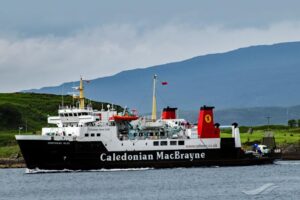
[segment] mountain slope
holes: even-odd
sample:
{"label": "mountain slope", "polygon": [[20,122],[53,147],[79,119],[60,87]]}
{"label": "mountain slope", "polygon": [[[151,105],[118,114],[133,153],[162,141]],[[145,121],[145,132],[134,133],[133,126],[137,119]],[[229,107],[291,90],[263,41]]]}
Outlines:
{"label": "mountain slope", "polygon": [[[230,52],[196,57],[188,60],[151,67],[143,69],[139,69],[124,71],[113,76],[95,79],[86,88],[86,93],[89,98],[96,100],[101,100],[136,108],[142,112],[147,112],[151,111],[152,78],[154,74],[158,75],[160,81],[168,81],[169,85],[162,87],[158,87],[158,101],[159,109],[168,105],[173,106],[177,106],[184,110],[197,110],[203,104],[216,106],[218,109],[251,107],[262,106],[288,106],[300,104],[300,93],[297,92],[300,84],[300,42],[291,42],[272,45],[256,46],[239,49]],[[43,88],[36,90],[29,90],[30,92],[49,93],[60,94],[63,88],[71,88],[75,83],[66,83],[60,86]]]}

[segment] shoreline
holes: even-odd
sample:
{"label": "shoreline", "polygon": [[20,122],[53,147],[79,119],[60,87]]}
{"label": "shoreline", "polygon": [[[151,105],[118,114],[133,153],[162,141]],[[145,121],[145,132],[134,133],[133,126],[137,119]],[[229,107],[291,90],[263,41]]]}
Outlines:
{"label": "shoreline", "polygon": [[0,169],[3,168],[1,169],[10,168],[26,168],[26,165],[23,158],[14,159],[8,158],[0,158]]}

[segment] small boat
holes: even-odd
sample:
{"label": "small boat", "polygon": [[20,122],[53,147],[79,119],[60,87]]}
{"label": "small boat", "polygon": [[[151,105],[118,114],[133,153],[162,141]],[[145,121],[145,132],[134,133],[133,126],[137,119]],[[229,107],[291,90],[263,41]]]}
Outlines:
{"label": "small boat", "polygon": [[122,114],[114,115],[111,117],[110,116],[110,120],[121,121],[130,121],[137,120],[139,118],[137,114],[137,112],[134,108],[130,113],[129,110],[126,106]]}

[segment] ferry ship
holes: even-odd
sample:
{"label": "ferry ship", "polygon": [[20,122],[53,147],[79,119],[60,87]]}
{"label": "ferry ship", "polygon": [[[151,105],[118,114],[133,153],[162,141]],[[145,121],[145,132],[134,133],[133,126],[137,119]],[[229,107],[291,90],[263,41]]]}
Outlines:
{"label": "ferry ship", "polygon": [[[137,116],[137,114],[126,109],[121,113],[117,113],[113,106],[108,105],[106,109],[94,110],[91,105],[85,105],[84,88],[84,83],[81,77],[79,87],[78,106],[59,106],[58,116],[48,116],[48,123],[53,126],[42,128],[42,135],[15,135],[28,169],[61,170],[65,169],[76,170],[143,168],[163,168],[209,166],[233,166],[250,165],[271,164],[275,160],[271,157],[244,153],[242,149],[238,124],[234,123],[229,126],[221,126],[214,122],[213,107],[205,106],[201,107],[199,113],[198,124],[194,125],[183,119],[177,118],[176,113],[177,108],[166,107],[158,119],[156,112],[156,97],[155,90],[157,77],[155,74],[153,82],[153,102],[151,118]],[[220,138],[220,132],[221,128],[230,128],[232,132],[232,138]]]}

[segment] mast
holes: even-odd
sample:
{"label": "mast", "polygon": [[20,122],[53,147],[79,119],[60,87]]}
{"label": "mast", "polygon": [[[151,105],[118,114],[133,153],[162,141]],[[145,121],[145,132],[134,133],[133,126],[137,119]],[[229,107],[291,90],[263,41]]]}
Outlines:
{"label": "mast", "polygon": [[153,92],[152,107],[152,121],[156,121],[157,117],[156,112],[157,112],[156,97],[156,81],[157,75],[154,75],[153,82]]}
{"label": "mast", "polygon": [[84,109],[85,105],[84,94],[84,90],[82,76],[80,79],[79,94],[79,107],[80,109]]}

